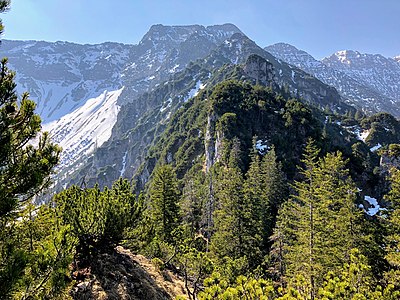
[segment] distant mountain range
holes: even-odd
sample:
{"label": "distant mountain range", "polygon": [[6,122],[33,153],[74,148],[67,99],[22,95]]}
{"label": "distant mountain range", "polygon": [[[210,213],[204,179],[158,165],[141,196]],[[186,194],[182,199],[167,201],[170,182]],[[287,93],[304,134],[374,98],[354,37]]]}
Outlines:
{"label": "distant mountain range", "polygon": [[398,117],[400,116],[400,109],[399,105],[400,99],[400,64],[397,62],[399,59],[386,58],[381,55],[363,54],[356,51],[339,51],[326,58],[319,61],[306,52],[298,49],[290,44],[280,43],[264,48],[279,59],[296,66],[313,75],[325,83],[335,87],[341,95],[345,101],[358,107],[368,112],[376,113],[382,111],[388,112]]}
{"label": "distant mountain range", "polygon": [[148,157],[148,151],[166,127],[172,115],[184,107],[188,100],[202,90],[236,74],[242,74],[240,78],[271,87],[301,98],[315,106],[343,113],[353,109],[350,104],[369,112],[386,111],[399,116],[398,102],[400,93],[399,80],[400,64],[393,59],[347,51],[337,53],[321,61],[317,61],[310,55],[287,44],[277,44],[263,49],[247,37],[233,24],[211,26],[173,26],[153,25],[137,45],[110,43],[95,45],[81,45],[64,42],[53,43],[34,41],[4,41],[0,47],[0,55],[9,57],[10,67],[17,71],[18,92],[29,91],[32,97],[38,104],[37,110],[43,119],[44,127],[64,149],[57,179],[58,184],[77,183],[83,180],[90,183],[98,182],[102,185],[108,185],[120,176],[130,178],[134,176]]}

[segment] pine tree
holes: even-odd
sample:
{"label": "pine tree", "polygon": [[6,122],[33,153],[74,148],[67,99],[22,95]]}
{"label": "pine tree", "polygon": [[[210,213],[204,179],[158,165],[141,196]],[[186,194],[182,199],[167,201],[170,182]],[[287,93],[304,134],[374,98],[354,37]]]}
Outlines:
{"label": "pine tree", "polygon": [[261,257],[262,247],[262,239],[264,231],[263,230],[264,212],[269,209],[268,199],[264,191],[260,157],[256,148],[255,147],[255,138],[253,141],[253,150],[250,155],[251,159],[250,165],[248,170],[246,173],[243,189],[244,204],[249,211],[248,224],[249,234],[254,237],[257,242],[254,246],[254,252],[259,254]]}
{"label": "pine tree", "polygon": [[214,233],[211,239],[211,250],[220,258],[227,256],[235,259],[245,255],[244,246],[244,239],[246,239],[247,235],[245,235],[244,228],[246,221],[249,217],[249,211],[244,207],[243,188],[243,177],[241,172],[238,167],[225,167],[218,175],[215,196],[218,208],[214,212]]}
{"label": "pine tree", "polygon": [[[17,236],[18,229],[16,221],[20,214],[23,214],[29,201],[49,184],[49,176],[59,159],[60,149],[56,145],[52,144],[47,133],[39,134],[41,129],[41,121],[39,116],[34,113],[35,103],[29,99],[27,93],[23,94],[19,101],[15,90],[16,86],[14,79],[16,75],[7,68],[7,59],[3,58],[0,64],[0,187],[0,287],[1,297],[6,299],[14,288],[29,262],[28,251]],[[6,11],[9,6],[9,1],[0,1],[0,12]],[[0,20],[0,34],[3,30],[3,26]]]}
{"label": "pine tree", "polygon": [[163,165],[156,168],[153,172],[153,177],[150,184],[149,193],[150,202],[149,205],[149,211],[151,220],[154,227],[155,235],[159,240],[169,243],[173,243],[173,230],[179,225],[179,207],[178,203],[179,199],[179,194],[176,176],[171,165]]}

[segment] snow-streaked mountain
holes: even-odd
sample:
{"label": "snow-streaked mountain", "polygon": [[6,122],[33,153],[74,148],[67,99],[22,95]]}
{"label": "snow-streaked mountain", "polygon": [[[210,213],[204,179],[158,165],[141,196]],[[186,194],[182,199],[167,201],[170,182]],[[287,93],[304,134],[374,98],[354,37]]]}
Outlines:
{"label": "snow-streaked mountain", "polygon": [[9,60],[9,67],[17,72],[17,91],[20,93],[28,91],[31,97],[37,104],[37,111],[40,115],[44,123],[52,122],[82,106],[88,99],[99,96],[106,90],[115,90],[122,87],[121,72],[129,59],[132,46],[114,43],[106,43],[98,45],[81,45],[64,42],[57,42],[53,43],[33,41],[13,41],[3,40],[0,49],[0,56],[7,56]]}
{"label": "snow-streaked mountain", "polygon": [[[219,82],[235,74],[239,76],[233,78],[243,80],[251,80],[255,83],[269,86],[279,92],[281,87],[285,87],[293,93],[297,93],[315,105],[324,107],[328,105],[335,110],[340,110],[344,112],[347,107],[340,100],[340,96],[335,89],[325,84],[301,70],[277,59],[243,34],[237,32],[223,42],[205,57],[195,61],[182,71],[177,71],[166,82],[156,85],[153,89],[122,106],[113,130],[111,139],[95,151],[91,156],[87,158],[80,170],[68,176],[75,183],[81,183],[84,177],[88,185],[92,185],[96,182],[102,185],[108,185],[121,176],[131,178],[140,170],[141,174],[139,181],[144,184],[151,172],[151,168],[143,170],[142,166],[149,154],[148,151],[161,135],[173,114],[182,108],[186,109],[190,103],[189,99],[199,93],[205,88],[210,88]],[[128,91],[124,89],[121,96]]]}
{"label": "snow-streaked mountain", "polygon": [[396,101],[400,101],[400,65],[394,60],[390,58],[387,58],[379,54],[364,54],[357,51],[346,50],[342,51],[339,51],[328,57],[323,59],[322,62],[329,67],[342,72],[355,79],[359,82],[370,87],[387,97]]}
{"label": "snow-streaked mountain", "polygon": [[394,59],[395,60],[398,62],[400,62],[400,54],[399,56],[395,56]]}
{"label": "snow-streaked mountain", "polygon": [[[380,73],[387,73],[386,77],[390,83],[377,78],[371,74],[378,71],[371,69],[377,67],[367,61],[372,57],[368,55],[364,55],[364,62],[359,61],[358,64],[363,71],[349,71],[354,68],[353,62],[343,57],[344,52],[338,52],[336,57],[340,62],[333,63],[334,59],[326,59],[319,61],[306,52],[298,49],[291,45],[283,43],[279,43],[266,47],[265,49],[280,59],[298,67],[318,78],[325,83],[330,85],[336,88],[342,96],[344,100],[359,107],[368,112],[373,112],[386,111],[400,117],[400,109],[397,103],[399,99],[396,91],[400,86],[394,81],[399,74],[398,69],[400,65],[396,64],[393,59],[389,59],[379,56],[380,61],[386,61],[390,66],[390,68]],[[356,54],[355,59],[358,55],[362,58],[362,54]],[[379,69],[384,69],[380,66]]]}
{"label": "snow-streaked mountain", "polygon": [[[165,128],[172,114],[188,103],[188,99],[205,87],[214,85],[228,76],[227,69],[234,73],[235,68],[257,83],[263,83],[279,90],[300,96],[308,102],[321,107],[329,106],[333,111],[344,111],[350,107],[343,102],[336,89],[326,84],[299,68],[273,56],[247,37],[235,25],[226,24],[206,27],[197,25],[183,26],[172,26],[154,25],[136,46],[111,43],[96,45],[79,45],[61,42],[56,43],[7,41],[0,48],[0,55],[10,56],[10,66],[17,71],[17,82],[20,86],[19,91],[28,90],[39,104],[39,111],[44,121],[44,129],[50,131],[54,139],[64,148],[59,178],[72,179],[77,183],[85,177],[91,185],[95,181],[107,186],[120,176],[131,178],[146,158],[149,148]],[[259,57],[249,62],[248,57],[254,54]],[[246,63],[246,71],[242,70]]]}
{"label": "snow-streaked mountain", "polygon": [[[3,41],[0,47],[0,55],[9,57],[9,67],[17,72],[16,80],[18,93],[28,91],[37,104],[37,111],[42,119],[44,129],[50,131],[53,137],[64,149],[60,169],[67,167],[80,158],[90,153],[109,139],[120,106],[133,102],[139,97],[187,66],[192,61],[206,56],[224,40],[240,30],[232,24],[226,24],[205,27],[200,25],[180,26],[153,25],[137,46],[114,43],[105,43],[97,45],[82,45],[66,42],[16,41]],[[143,113],[153,107],[147,103],[141,103],[137,113],[129,118],[134,125]]]}
{"label": "snow-streaked mountain", "polygon": [[117,100],[124,88],[114,91],[104,91],[100,96],[87,100],[85,104],[79,108],[56,121],[51,122],[44,125],[43,129],[51,134],[52,139],[60,145],[63,149],[61,160],[61,166],[66,166],[73,162],[81,155],[88,155],[98,147],[102,146],[111,136],[112,129],[117,119],[117,115],[121,106],[117,105]]}
{"label": "snow-streaked mountain", "polygon": [[177,71],[184,69],[189,62],[207,55],[228,37],[241,30],[231,24],[204,27],[199,25],[185,26],[173,26],[153,25],[137,46],[114,43],[105,43],[97,45],[81,45],[67,42],[17,41],[3,40],[0,49],[0,57],[9,57],[9,67],[17,72],[17,89],[19,93],[28,91],[37,104],[37,111],[40,115],[44,123],[54,121],[82,106],[89,99],[100,96],[105,90],[116,90],[126,85],[127,93],[119,100],[122,104],[128,102],[167,78]]}

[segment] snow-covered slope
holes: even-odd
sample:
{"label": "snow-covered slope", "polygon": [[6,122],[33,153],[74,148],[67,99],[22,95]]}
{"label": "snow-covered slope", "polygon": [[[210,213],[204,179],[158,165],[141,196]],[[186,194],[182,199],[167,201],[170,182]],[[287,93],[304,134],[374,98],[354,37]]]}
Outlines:
{"label": "snow-covered slope", "polygon": [[99,97],[88,99],[84,105],[72,112],[64,116],[59,120],[48,123],[43,126],[44,130],[49,131],[54,141],[58,143],[63,149],[60,167],[67,166],[81,156],[90,154],[96,148],[101,146],[110,138],[113,127],[117,119],[117,115],[120,108],[117,104],[117,100],[123,89],[112,91],[104,91]]}
{"label": "snow-covered slope", "polygon": [[399,56],[395,56],[394,59],[395,60],[398,62],[400,62],[400,54]]}
{"label": "snow-covered slope", "polygon": [[[369,61],[373,57],[366,55],[356,54],[350,57],[346,51],[338,52],[332,57],[319,61],[306,52],[298,49],[291,45],[283,43],[279,43],[266,47],[265,49],[280,59],[298,67],[321,80],[323,82],[336,88],[342,96],[344,100],[361,108],[366,111],[372,112],[386,111],[400,117],[400,109],[397,103],[399,99],[397,91],[400,87],[396,79],[399,75],[400,65],[396,63],[393,59],[387,59],[381,56],[377,56],[377,61],[386,62],[390,67],[386,69],[379,66],[379,67]],[[359,60],[364,55],[364,62],[358,61],[358,68],[363,70],[353,71],[355,60]],[[381,76],[388,79],[383,81]],[[374,74],[375,72],[381,75]]]}
{"label": "snow-covered slope", "polygon": [[12,41],[4,40],[0,48],[0,56],[7,56],[9,60],[9,67],[17,72],[17,91],[20,93],[28,91],[31,97],[37,104],[37,111],[40,115],[44,123],[54,121],[82,106],[88,99],[99,96],[106,90],[115,90],[122,87],[121,72],[126,63],[129,59],[132,46],[114,43],[106,43],[98,45],[81,45],[64,42],[53,43],[32,41]]}

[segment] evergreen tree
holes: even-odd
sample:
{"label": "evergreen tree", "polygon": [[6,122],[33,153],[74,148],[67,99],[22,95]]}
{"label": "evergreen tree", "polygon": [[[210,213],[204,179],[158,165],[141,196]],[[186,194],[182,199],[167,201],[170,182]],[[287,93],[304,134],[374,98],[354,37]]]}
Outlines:
{"label": "evergreen tree", "polygon": [[219,173],[219,177],[216,179],[217,183],[215,195],[218,208],[214,212],[214,233],[212,237],[212,251],[220,258],[227,256],[235,259],[245,255],[244,247],[246,247],[243,240],[247,238],[245,231],[246,222],[251,216],[249,208],[244,206],[243,189],[243,177],[241,172],[238,167],[224,167],[224,170]]}
{"label": "evergreen tree", "polygon": [[261,210],[262,214],[263,234],[263,241],[264,249],[267,249],[269,244],[269,238],[272,232],[274,226],[278,208],[280,204],[284,202],[288,195],[288,189],[284,174],[282,171],[282,166],[279,161],[278,163],[274,145],[270,150],[266,153],[261,162],[260,168],[260,172],[262,188],[262,196],[263,198]]}
{"label": "evergreen tree", "polygon": [[[35,103],[29,99],[27,93],[23,94],[19,101],[15,90],[16,86],[14,79],[16,75],[7,68],[7,59],[3,58],[0,65],[0,191],[0,297],[5,300],[12,292],[18,279],[22,276],[25,268],[29,263],[28,251],[17,235],[19,231],[17,219],[23,213],[27,206],[27,202],[44,189],[49,182],[49,177],[54,167],[58,163],[60,150],[56,145],[52,144],[47,133],[39,134],[41,127],[40,117],[34,113]],[[9,1],[0,1],[0,12],[7,10],[9,6]],[[0,34],[3,30],[3,26],[0,20]]]}
{"label": "evergreen tree", "polygon": [[[262,229],[260,217],[260,211],[255,208],[260,207],[259,195],[256,196],[256,190],[261,188],[255,181],[258,181],[257,176],[250,175],[245,187],[243,175],[239,167],[240,157],[239,144],[234,142],[231,151],[229,161],[229,166],[222,167],[217,173],[215,193],[217,208],[214,213],[214,233],[211,239],[211,251],[220,262],[224,261],[231,265],[233,274],[238,271],[246,272],[254,267],[260,262],[261,254],[261,233]],[[253,162],[252,169],[256,169],[257,162]]]}
{"label": "evergreen tree", "polygon": [[179,223],[179,207],[178,203],[179,199],[179,194],[176,176],[171,165],[163,165],[156,168],[153,172],[153,177],[151,180],[149,191],[149,199],[150,197],[149,210],[150,216],[154,230],[155,236],[160,240],[169,243],[173,243],[173,232]]}
{"label": "evergreen tree", "polygon": [[321,275],[330,271],[336,273],[340,271],[342,265],[349,260],[351,249],[360,244],[360,230],[361,214],[355,206],[356,194],[356,188],[349,175],[349,171],[345,167],[346,163],[340,153],[327,155],[324,159],[317,160],[318,150],[310,141],[306,147],[304,158],[305,167],[301,171],[304,179],[295,183],[296,194],[290,201],[284,212],[289,214],[288,218],[280,218],[281,222],[286,221],[287,230],[280,224],[276,225],[279,229],[285,231],[282,235],[286,238],[291,238],[292,240],[284,242],[284,258],[287,269],[286,273],[293,285],[295,277],[301,276],[306,280],[300,284],[306,286],[311,299],[316,298],[316,292],[322,281]]}
{"label": "evergreen tree", "polygon": [[187,228],[189,236],[193,236],[200,233],[203,234],[207,225],[204,219],[206,204],[205,200],[208,198],[209,194],[205,175],[200,168],[203,166],[199,165],[193,168],[185,175],[181,201],[180,202],[180,209],[182,216],[181,215],[182,222]]}
{"label": "evergreen tree", "polygon": [[134,226],[140,214],[140,205],[136,200],[131,186],[127,180],[119,179],[113,184],[112,189],[105,188],[102,192],[97,185],[93,188],[83,189],[75,185],[54,196],[54,202],[60,211],[63,223],[70,226],[71,230],[78,240],[77,251],[83,261],[87,260],[94,254],[100,251],[109,249],[121,242],[125,228]]}
{"label": "evergreen tree", "polygon": [[400,291],[400,170],[392,168],[390,176],[391,188],[389,193],[386,198],[390,205],[387,212],[387,230],[388,234],[386,238],[386,258],[391,268],[386,272],[386,279],[389,283],[394,284]]}

